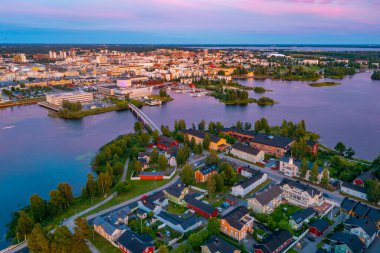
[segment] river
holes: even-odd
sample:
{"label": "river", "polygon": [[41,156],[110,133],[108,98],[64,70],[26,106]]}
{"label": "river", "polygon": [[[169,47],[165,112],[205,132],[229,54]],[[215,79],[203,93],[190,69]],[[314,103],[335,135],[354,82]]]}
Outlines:
{"label": "river", "polygon": [[[319,133],[323,144],[332,147],[339,141],[343,141],[346,145],[354,148],[358,157],[372,159],[380,153],[380,81],[372,81],[370,77],[371,73],[361,73],[339,81],[341,85],[329,87],[309,87],[307,82],[295,82],[266,80],[242,79],[238,82],[248,86],[261,86],[274,91],[264,94],[280,102],[274,106],[260,107],[255,104],[243,106],[226,106],[212,97],[192,97],[187,94],[178,94],[171,92],[174,101],[161,106],[146,107],[142,109],[157,125],[164,124],[172,127],[175,119],[185,119],[189,127],[203,119],[207,120],[220,121],[228,126],[239,120],[253,122],[262,117],[266,117],[270,124],[280,124],[283,119],[291,120],[297,122],[304,119],[309,130]],[[90,163],[99,147],[121,134],[133,131],[133,126],[136,119],[130,111],[108,113],[90,116],[80,120],[66,120],[49,117],[47,110],[36,105],[9,108],[0,109],[0,198],[2,206],[0,210],[0,235],[4,235],[11,212],[27,204],[30,196],[35,192],[46,198],[50,190],[56,187],[59,182],[69,182],[77,194],[85,183],[87,173],[91,171]],[[250,91],[250,96],[258,98],[258,95]],[[4,239],[0,247],[5,246]],[[327,79],[319,81],[330,81]]]}

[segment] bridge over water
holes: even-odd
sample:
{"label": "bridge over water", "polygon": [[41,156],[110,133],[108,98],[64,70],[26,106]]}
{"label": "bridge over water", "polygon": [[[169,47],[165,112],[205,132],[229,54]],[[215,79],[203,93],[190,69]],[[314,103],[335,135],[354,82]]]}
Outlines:
{"label": "bridge over water", "polygon": [[144,125],[153,131],[156,130],[158,131],[159,135],[162,135],[162,131],[161,130],[147,115],[134,105],[133,104],[129,104],[129,107],[134,114],[136,115],[139,120],[143,122]]}

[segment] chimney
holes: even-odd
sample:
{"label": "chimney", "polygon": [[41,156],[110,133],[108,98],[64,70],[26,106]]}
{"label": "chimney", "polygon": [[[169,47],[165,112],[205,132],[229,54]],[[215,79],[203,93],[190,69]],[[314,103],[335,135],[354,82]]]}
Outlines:
{"label": "chimney", "polygon": [[289,157],[289,164],[292,165],[294,164],[294,158],[293,157]]}

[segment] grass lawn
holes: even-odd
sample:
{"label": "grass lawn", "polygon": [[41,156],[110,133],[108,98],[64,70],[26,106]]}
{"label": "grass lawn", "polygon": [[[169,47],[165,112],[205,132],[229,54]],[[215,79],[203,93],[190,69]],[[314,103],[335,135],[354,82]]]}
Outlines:
{"label": "grass lawn", "polygon": [[89,239],[94,245],[101,253],[120,253],[120,250],[109,242],[109,241],[105,239],[93,230],[91,230],[90,234]]}
{"label": "grass lawn", "polygon": [[[300,210],[302,210],[302,208],[293,205],[287,204],[282,204],[274,210],[275,211],[271,214],[270,215],[273,219],[275,222],[279,222],[284,219],[284,216],[288,218],[291,215]],[[287,209],[285,213],[284,211],[284,207],[285,208]]]}
{"label": "grass lawn", "polygon": [[268,179],[259,185],[246,195],[245,195],[244,199],[248,198],[253,194],[257,192],[263,188],[271,182],[271,179]]}
{"label": "grass lawn", "polygon": [[184,213],[187,209],[183,206],[175,204],[176,203],[169,202],[169,204],[167,210],[170,213],[172,213],[180,215]]}

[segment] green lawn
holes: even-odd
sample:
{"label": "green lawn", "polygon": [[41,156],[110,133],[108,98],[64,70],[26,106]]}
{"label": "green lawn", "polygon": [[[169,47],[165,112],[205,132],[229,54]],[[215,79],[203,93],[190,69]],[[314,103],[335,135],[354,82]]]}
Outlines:
{"label": "green lawn", "polygon": [[89,239],[94,245],[101,253],[120,253],[120,250],[109,242],[109,241],[104,238],[97,233],[92,230],[91,231],[89,238]]}
{"label": "green lawn", "polygon": [[[285,218],[287,218],[296,212],[300,210],[302,210],[302,208],[293,205],[287,204],[283,204],[276,208],[272,214],[270,214],[270,215],[275,222],[279,222]],[[284,211],[284,207],[285,208],[287,209],[285,213]]]}
{"label": "green lawn", "polygon": [[261,189],[267,185],[271,182],[271,179],[267,179],[267,180],[263,182],[263,183],[259,185],[246,195],[245,195],[244,199],[245,197],[245,199],[250,197],[253,194],[257,192]]}
{"label": "green lawn", "polygon": [[175,204],[176,203],[169,202],[169,204],[167,210],[170,213],[172,213],[180,215],[184,213],[187,209],[183,206]]}

